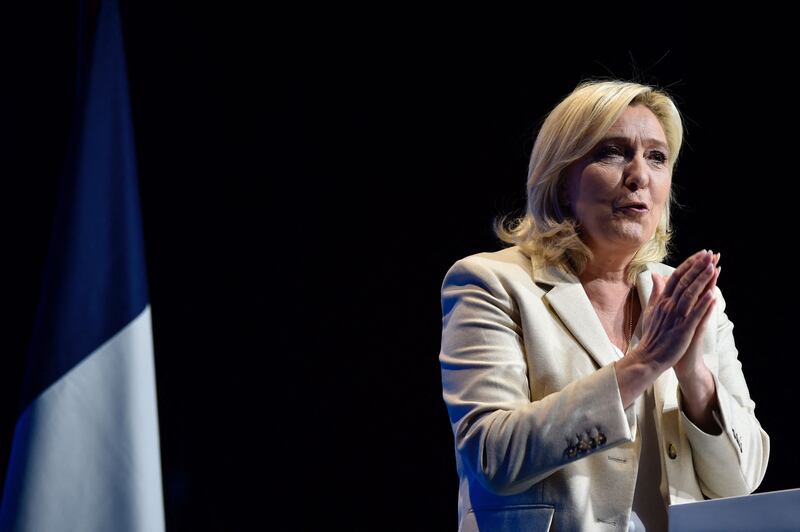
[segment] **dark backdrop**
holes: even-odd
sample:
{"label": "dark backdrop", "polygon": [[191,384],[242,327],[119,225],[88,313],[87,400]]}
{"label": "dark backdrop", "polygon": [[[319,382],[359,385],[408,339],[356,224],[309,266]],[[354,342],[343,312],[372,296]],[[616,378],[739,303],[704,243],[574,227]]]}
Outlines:
{"label": "dark backdrop", "polygon": [[[321,523],[346,529],[455,530],[457,489],[452,437],[441,394],[438,355],[441,327],[439,288],[448,266],[465,255],[500,248],[490,229],[493,216],[522,208],[527,160],[544,113],[586,76],[614,75],[662,85],[674,94],[687,122],[686,144],[673,182],[686,209],[675,212],[677,263],[701,247],[722,251],[722,288],[759,419],[772,438],[771,462],[759,492],[797,487],[798,457],[793,453],[797,350],[792,340],[797,294],[793,261],[797,190],[794,93],[784,77],[792,62],[779,15],[729,14],[730,20],[699,20],[696,14],[620,8],[570,15],[471,12],[257,11],[227,6],[199,7],[195,2],[122,2],[136,134],[154,325],[166,510],[169,530],[302,529]],[[25,353],[28,346],[74,95],[76,2],[6,8],[2,18],[3,82],[3,355],[0,359],[0,473],[5,471]]]}

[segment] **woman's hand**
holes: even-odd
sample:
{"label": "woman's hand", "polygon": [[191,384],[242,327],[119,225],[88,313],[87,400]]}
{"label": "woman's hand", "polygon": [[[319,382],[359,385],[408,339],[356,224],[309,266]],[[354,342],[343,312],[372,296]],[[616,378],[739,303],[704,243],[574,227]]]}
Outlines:
{"label": "woman's hand", "polygon": [[694,340],[696,336],[701,336],[715,301],[713,289],[718,273],[715,267],[718,258],[705,251],[700,251],[688,258],[666,279],[653,273],[653,289],[643,315],[643,337],[631,354],[638,361],[656,369],[659,373],[679,363],[691,346],[695,346],[689,359],[677,367],[676,371],[690,371],[698,362],[697,357],[702,363],[702,354],[698,354],[701,338]]}
{"label": "woman's hand", "polygon": [[[707,324],[715,305],[711,304],[703,317],[696,330],[693,338],[685,354],[673,367],[673,368],[680,382],[686,382],[709,371],[703,359],[702,345],[704,335],[707,329]],[[713,295],[717,280],[721,272],[721,268],[715,268],[713,276],[704,290]],[[714,266],[717,266],[720,258],[720,254],[713,255],[714,261]]]}

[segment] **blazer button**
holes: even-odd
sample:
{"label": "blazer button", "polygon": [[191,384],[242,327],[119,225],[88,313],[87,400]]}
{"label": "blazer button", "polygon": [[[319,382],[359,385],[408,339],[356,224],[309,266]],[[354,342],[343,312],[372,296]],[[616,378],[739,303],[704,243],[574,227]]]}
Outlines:
{"label": "blazer button", "polygon": [[576,448],[574,447],[570,447],[567,451],[566,453],[568,457],[572,458],[573,457],[576,455]]}
{"label": "blazer button", "polygon": [[668,448],[668,455],[670,459],[675,459],[677,456],[677,452],[675,447],[673,443],[669,441]]}

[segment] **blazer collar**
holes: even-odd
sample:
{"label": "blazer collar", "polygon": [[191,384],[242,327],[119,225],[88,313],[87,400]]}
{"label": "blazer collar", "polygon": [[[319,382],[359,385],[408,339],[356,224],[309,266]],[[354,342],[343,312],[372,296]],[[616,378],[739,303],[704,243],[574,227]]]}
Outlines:
{"label": "blazer collar", "polygon": [[[552,286],[544,297],[570,332],[601,367],[615,361],[618,357],[579,279],[573,273],[554,265],[539,265],[532,259],[533,278],[536,283]],[[653,263],[647,263],[647,269],[637,276],[636,286],[642,310],[646,307],[652,288],[651,272]]]}
{"label": "blazer collar", "polygon": [[[548,285],[552,287],[544,297],[569,331],[601,367],[610,364],[619,359],[579,279],[573,273],[553,265],[540,266],[531,258],[533,278],[536,283]],[[677,379],[671,367],[662,373],[653,384],[655,399],[659,413],[679,408],[677,401],[677,393],[667,393],[667,390],[677,389]],[[638,275],[635,284],[642,309],[646,308],[652,289],[652,281],[651,272],[666,273],[662,266],[654,262],[649,262],[645,270]]]}

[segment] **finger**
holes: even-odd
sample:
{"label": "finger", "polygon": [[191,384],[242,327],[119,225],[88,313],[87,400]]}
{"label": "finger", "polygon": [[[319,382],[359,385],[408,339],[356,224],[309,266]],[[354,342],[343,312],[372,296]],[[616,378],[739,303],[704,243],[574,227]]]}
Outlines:
{"label": "finger", "polygon": [[[709,266],[713,264],[711,255],[707,254],[696,260],[688,272],[680,278],[670,296],[679,303],[684,299],[683,295],[686,290],[695,285],[697,281],[702,275],[711,273]],[[698,286],[693,292],[689,294],[690,299],[699,295],[699,292],[707,280],[707,278],[703,280],[703,285]],[[693,304],[694,300],[687,302]],[[685,307],[686,303],[684,303],[684,310],[687,311]]]}
{"label": "finger", "polygon": [[[705,266],[682,292],[678,296],[676,309],[681,316],[686,317],[700,300],[706,292],[705,290],[709,282],[713,280],[715,274],[715,270],[710,256],[704,260]],[[680,290],[689,276],[687,274],[679,285]]]}
{"label": "finger", "polygon": [[648,301],[645,308],[643,310],[643,326],[646,327],[650,320],[650,316],[654,310],[660,295],[663,291],[664,280],[660,275],[653,271],[651,275],[652,281],[652,287]]}
{"label": "finger", "polygon": [[703,289],[701,293],[698,297],[702,297],[706,292],[711,292],[713,293],[717,283],[717,279],[718,279],[721,272],[721,267],[714,268],[712,278],[708,282]]}
{"label": "finger", "polygon": [[713,296],[705,311],[697,328],[701,331],[701,333],[705,331],[709,320],[717,301]]}
{"label": "finger", "polygon": [[665,286],[664,293],[666,297],[671,297],[679,282],[683,275],[687,273],[695,264],[698,260],[703,258],[706,253],[705,249],[697,252],[688,258],[675,269],[670,276],[669,280]]}
{"label": "finger", "polygon": [[673,290],[681,276],[685,274],[691,267],[695,261],[702,257],[706,250],[702,250],[689,257],[678,266],[672,273],[667,280],[664,291],[668,297],[672,294]]}
{"label": "finger", "polygon": [[713,272],[713,276],[708,282],[706,286],[703,291],[704,292],[708,291],[713,292],[720,274],[721,272],[721,267],[716,267]]}
{"label": "finger", "polygon": [[706,325],[716,303],[716,298],[713,292],[707,292],[701,299],[692,311],[692,315],[689,321],[689,324],[698,323],[695,327],[695,335],[700,334],[705,330]]}
{"label": "finger", "polygon": [[642,323],[643,329],[643,335],[650,337],[654,336],[658,337],[660,332],[665,326],[665,317],[667,313],[659,310],[657,299],[653,299],[654,304],[648,304],[645,310]]}
{"label": "finger", "polygon": [[665,288],[669,280],[669,276],[664,276],[660,274],[656,274],[657,278],[656,276],[652,294],[651,292],[651,309],[654,310],[658,304],[660,299],[664,297]]}

